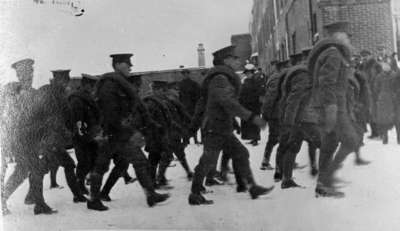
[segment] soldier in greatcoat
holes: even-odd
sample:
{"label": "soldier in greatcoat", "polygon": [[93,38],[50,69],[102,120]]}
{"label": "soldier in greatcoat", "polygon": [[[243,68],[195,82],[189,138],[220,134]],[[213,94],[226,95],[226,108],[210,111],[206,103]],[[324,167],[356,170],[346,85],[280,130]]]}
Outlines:
{"label": "soldier in greatcoat", "polygon": [[204,99],[205,112],[203,122],[204,140],[204,152],[199,161],[199,163],[196,167],[191,190],[188,200],[189,204],[193,205],[210,204],[214,202],[205,199],[201,193],[203,188],[203,180],[210,171],[215,168],[221,150],[229,151],[232,156],[233,164],[235,170],[242,180],[245,187],[249,187],[249,192],[253,200],[261,195],[268,194],[274,187],[267,188],[257,185],[250,169],[249,156],[248,151],[233,134],[233,120],[235,116],[251,121],[261,127],[266,127],[266,122],[240,105],[238,98],[241,84],[240,79],[235,72],[240,66],[239,58],[235,51],[235,46],[229,46],[213,53],[214,59],[213,63],[215,67],[209,72],[202,86],[202,95]]}
{"label": "soldier in greatcoat", "polygon": [[[142,134],[143,124],[136,123],[136,118],[141,109],[142,103],[137,91],[134,87],[128,80],[132,65],[130,60],[131,54],[116,54],[111,55],[114,72],[104,74],[100,79],[96,87],[96,94],[98,106],[103,119],[102,126],[104,137],[103,147],[99,151],[91,176],[90,200],[88,203],[88,209],[104,210],[108,209],[101,203],[100,199],[107,201],[112,200],[109,196],[110,191],[117,181],[125,172],[130,162],[133,163],[137,179],[144,190],[146,197],[147,203],[150,207],[169,198],[169,194],[160,194],[155,191],[154,184],[149,172],[149,163],[141,148],[144,144],[144,138]],[[103,176],[108,170],[111,159],[113,159],[115,165],[100,193],[100,189]]]}
{"label": "soldier in greatcoat", "polygon": [[[335,181],[334,174],[340,167],[342,163],[349,154],[357,150],[361,145],[361,141],[353,124],[347,105],[348,102],[346,96],[348,88],[349,77],[354,74],[354,70],[351,66],[351,44],[348,31],[350,23],[342,21],[327,24],[324,28],[329,36],[317,43],[311,52],[308,61],[308,69],[313,77],[313,91],[311,99],[313,107],[319,110],[321,129],[321,142],[319,172],[317,186],[315,191],[317,196],[341,197],[345,194],[341,192],[334,187]],[[336,153],[336,150],[340,143],[340,148]]]}

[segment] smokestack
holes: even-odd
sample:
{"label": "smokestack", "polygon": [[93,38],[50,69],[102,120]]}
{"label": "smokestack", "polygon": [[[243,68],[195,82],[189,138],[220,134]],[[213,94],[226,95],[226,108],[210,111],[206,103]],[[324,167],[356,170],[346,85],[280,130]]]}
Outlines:
{"label": "smokestack", "polygon": [[201,67],[205,67],[205,49],[202,43],[199,43],[198,46],[197,50],[198,52],[198,66]]}

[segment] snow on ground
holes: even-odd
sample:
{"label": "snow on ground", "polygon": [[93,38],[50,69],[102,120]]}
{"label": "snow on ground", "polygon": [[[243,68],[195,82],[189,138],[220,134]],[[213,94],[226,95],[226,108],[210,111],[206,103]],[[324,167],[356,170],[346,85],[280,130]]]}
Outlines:
{"label": "snow on ground", "polygon": [[[12,214],[3,218],[3,230],[52,230],[118,229],[221,230],[318,231],[335,231],[400,230],[400,167],[400,146],[396,144],[394,131],[391,131],[389,145],[383,146],[380,141],[368,140],[362,150],[363,158],[373,161],[369,166],[358,167],[353,164],[354,155],[350,155],[338,176],[349,181],[343,189],[347,196],[342,199],[314,198],[315,179],[309,176],[309,168],[296,170],[294,174],[298,183],[305,185],[306,189],[281,190],[279,183],[271,194],[257,200],[251,200],[248,194],[236,194],[234,185],[219,186],[213,187],[214,193],[205,195],[216,202],[212,206],[188,206],[187,199],[190,189],[190,183],[186,180],[184,171],[177,161],[177,167],[169,168],[167,176],[175,187],[171,192],[172,196],[168,202],[153,208],[147,207],[143,193],[137,182],[126,186],[121,179],[110,194],[113,201],[106,204],[111,209],[103,213],[86,209],[86,204],[73,204],[71,194],[66,185],[62,168],[58,174],[58,182],[65,187],[61,189],[49,190],[49,176],[44,177],[45,198],[50,206],[58,210],[58,214],[34,216],[32,206],[25,206],[23,201],[28,188],[26,181],[10,199],[8,204]],[[259,167],[265,145],[265,139],[256,147],[245,145],[249,148],[252,168],[258,183],[266,186],[274,184],[272,179],[273,171],[260,171]],[[190,145],[187,149],[187,154],[190,164],[194,167],[202,151],[202,146]],[[300,164],[308,164],[307,145],[304,145],[297,159]],[[232,183],[235,180],[231,174]],[[266,137],[267,131],[262,136]],[[133,176],[133,168],[130,172]]]}

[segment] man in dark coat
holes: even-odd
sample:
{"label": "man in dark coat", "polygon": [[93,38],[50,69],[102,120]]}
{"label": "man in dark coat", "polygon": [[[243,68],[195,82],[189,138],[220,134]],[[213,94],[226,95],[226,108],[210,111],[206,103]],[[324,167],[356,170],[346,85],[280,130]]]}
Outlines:
{"label": "man in dark coat", "polygon": [[176,81],[168,84],[168,89],[165,93],[166,97],[168,100],[169,109],[173,120],[180,126],[181,130],[173,129],[171,130],[170,139],[169,145],[171,150],[175,155],[178,159],[185,171],[187,175],[188,180],[191,180],[193,176],[193,172],[192,172],[188,163],[186,157],[185,149],[187,145],[184,141],[185,138],[187,138],[189,132],[188,131],[191,121],[191,117],[188,113],[184,106],[183,106],[179,100],[179,89],[176,85]]}
{"label": "man in dark coat", "polygon": [[282,179],[281,188],[285,189],[293,187],[300,187],[292,178],[297,153],[299,152],[303,141],[307,141],[309,144],[309,153],[312,170],[312,175],[316,170],[315,155],[316,148],[320,146],[320,132],[317,123],[307,120],[307,104],[311,96],[312,82],[312,76],[308,73],[307,66],[300,64],[290,68],[282,81],[281,88],[281,96],[279,102],[279,106],[280,110],[279,114],[280,130],[279,147],[278,166],[276,167],[282,174]]}
{"label": "man in dark coat", "polygon": [[[239,98],[239,102],[248,110],[252,112],[253,114],[257,115],[261,115],[261,103],[260,99],[262,91],[262,86],[258,80],[255,75],[255,67],[251,64],[246,65],[244,73],[246,76],[243,83]],[[250,144],[254,145],[254,146],[258,145],[258,141],[260,140],[260,128],[255,125],[251,122],[244,121],[246,120],[241,120],[241,135],[242,139],[246,140],[250,140]]]}
{"label": "man in dark coat", "polygon": [[69,74],[70,70],[57,70],[53,71],[53,79],[50,80],[50,84],[42,86],[38,91],[39,96],[42,100],[46,108],[48,114],[50,111],[56,119],[54,122],[55,126],[49,129],[53,137],[47,140],[48,147],[47,148],[49,159],[49,168],[52,169],[63,166],[67,184],[73,195],[73,200],[75,203],[80,202],[86,202],[86,199],[83,194],[79,189],[75,172],[75,163],[68,153],[65,148],[67,144],[71,143],[72,136],[71,131],[72,126],[71,121],[71,110],[69,106],[66,89],[68,85],[70,78]]}
{"label": "man in dark coat", "polygon": [[218,159],[221,150],[229,151],[232,156],[234,168],[239,175],[245,187],[250,186],[249,191],[253,200],[262,195],[269,193],[274,187],[266,188],[257,185],[253,177],[249,161],[249,155],[248,151],[233,134],[233,120],[235,116],[252,121],[260,127],[265,127],[266,122],[240,105],[238,98],[240,90],[240,79],[235,72],[240,66],[239,58],[235,51],[235,46],[229,46],[217,51],[213,53],[214,59],[213,63],[215,67],[209,72],[202,86],[202,96],[204,100],[205,111],[203,123],[204,137],[204,152],[199,161],[199,163],[196,167],[191,190],[188,200],[190,205],[212,204],[213,202],[204,198],[201,194],[203,187],[203,180],[210,170],[214,169]]}
{"label": "man in dark coat", "polygon": [[[275,66],[275,72],[271,75],[266,84],[266,88],[265,92],[264,101],[262,107],[262,111],[263,119],[267,121],[269,126],[269,133],[267,142],[264,153],[264,157],[261,166],[261,170],[271,170],[273,169],[270,163],[270,159],[272,151],[274,147],[279,141],[279,118],[278,113],[279,111],[278,104],[280,96],[280,86],[283,79],[287,71],[288,70],[283,68],[283,62],[279,63],[275,61],[270,62]],[[277,177],[280,173],[276,174]],[[276,158],[277,161],[280,158]]]}
{"label": "man in dark coat", "polygon": [[[2,112],[2,131],[7,134],[8,139],[2,139],[2,172],[1,181],[2,216],[9,213],[7,206],[7,200],[25,179],[29,177],[31,199],[33,204],[35,204],[34,210],[34,214],[51,214],[57,211],[50,208],[46,203],[43,196],[43,176],[48,170],[44,160],[43,155],[39,154],[40,139],[38,137],[42,128],[46,126],[39,121],[32,120],[31,114],[37,104],[36,92],[32,87],[34,61],[31,59],[24,59],[13,64],[12,68],[16,70],[17,76],[19,82],[8,83],[2,91],[1,114]],[[3,182],[7,163],[4,157],[12,158],[16,161],[16,165],[13,172],[10,176],[4,186]]]}
{"label": "man in dark coat", "polygon": [[[195,111],[195,106],[200,97],[200,84],[190,78],[190,72],[188,69],[184,69],[183,71],[182,69],[183,80],[182,80],[178,83],[179,93],[179,98],[181,103],[183,104],[187,111],[190,116],[193,116]],[[195,141],[196,144],[199,143],[197,139],[197,132],[193,137]],[[185,138],[185,143],[189,143],[189,139]]]}
{"label": "man in dark coat", "polygon": [[[310,54],[308,62],[308,69],[313,77],[313,95],[311,99],[313,107],[320,109],[321,134],[321,141],[319,173],[316,191],[316,196],[339,197],[345,196],[343,192],[338,191],[334,186],[335,180],[334,175],[348,155],[356,150],[360,147],[361,142],[351,119],[348,108],[346,94],[348,87],[348,80],[350,75],[354,74],[350,64],[351,60],[351,45],[348,31],[349,23],[340,21],[326,25],[324,29],[328,32],[329,37],[320,41],[313,49]],[[341,144],[339,149],[334,156],[336,150],[339,144]]]}
{"label": "man in dark coat", "polygon": [[173,155],[170,146],[170,133],[175,129],[181,130],[179,125],[172,119],[171,113],[168,107],[168,101],[164,94],[167,89],[167,81],[153,81],[151,88],[152,88],[152,94],[144,98],[143,100],[149,112],[150,117],[159,124],[161,125],[161,129],[151,130],[146,134],[146,145],[145,149],[149,154],[149,160],[151,168],[151,175],[155,183],[156,187],[161,187],[171,189],[165,176],[168,166],[173,159]]}
{"label": "man in dark coat", "polygon": [[73,136],[73,144],[77,161],[76,175],[79,188],[84,194],[88,194],[88,191],[85,186],[85,181],[86,175],[90,172],[94,165],[94,162],[97,156],[97,151],[98,147],[97,143],[94,139],[94,137],[98,132],[100,128],[100,113],[97,107],[97,105],[93,96],[94,87],[98,79],[94,76],[82,74],[81,83],[79,89],[71,94],[69,97],[69,101],[72,113],[72,119],[71,117]]}
{"label": "man in dark coat", "polygon": [[[99,81],[96,89],[98,101],[98,106],[103,118],[102,124],[106,141],[103,148],[98,154],[91,178],[91,188],[90,190],[91,198],[88,204],[88,209],[105,210],[99,199],[110,201],[109,192],[119,178],[125,173],[130,161],[132,162],[139,182],[144,189],[147,199],[147,203],[150,207],[169,198],[169,194],[160,194],[155,191],[153,181],[150,176],[148,160],[140,148],[144,139],[141,134],[142,124],[135,123],[135,115],[142,104],[137,92],[132,84],[126,79],[129,78],[132,65],[130,61],[131,54],[117,54],[111,55],[114,72],[104,74]],[[113,159],[115,166],[111,172],[99,196],[99,191],[104,173],[108,170],[111,158]]]}

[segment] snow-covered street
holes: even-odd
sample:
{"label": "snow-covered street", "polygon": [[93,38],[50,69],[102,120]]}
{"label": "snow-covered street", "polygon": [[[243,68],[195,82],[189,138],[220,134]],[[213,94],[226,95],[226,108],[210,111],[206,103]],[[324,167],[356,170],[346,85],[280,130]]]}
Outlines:
{"label": "snow-covered street", "polygon": [[[3,230],[52,230],[120,229],[205,230],[261,230],[278,231],[282,230],[311,231],[333,231],[400,230],[400,167],[400,146],[395,143],[395,132],[391,130],[389,145],[383,146],[381,142],[367,139],[361,153],[365,159],[373,161],[370,165],[359,167],[353,164],[354,154],[348,158],[339,176],[348,182],[342,190],[346,193],[345,199],[314,198],[315,179],[310,176],[308,167],[300,170],[296,170],[294,174],[298,183],[305,185],[307,189],[291,189],[283,191],[278,183],[273,193],[257,200],[251,200],[248,194],[236,194],[235,185],[216,186],[211,189],[215,192],[205,195],[216,203],[210,206],[189,206],[187,202],[190,186],[179,163],[173,168],[169,168],[167,175],[175,189],[171,190],[172,198],[164,204],[151,208],[146,205],[144,195],[138,183],[127,185],[120,179],[110,195],[113,201],[106,204],[111,209],[103,213],[86,209],[86,204],[76,204],[72,202],[72,196],[66,185],[62,168],[58,174],[58,182],[65,188],[49,190],[49,176],[46,175],[44,184],[46,200],[51,207],[58,210],[58,214],[33,216],[32,206],[24,205],[23,200],[28,188],[28,182],[24,183],[9,200],[8,204],[12,214],[3,218]],[[247,146],[250,150],[252,167],[259,184],[266,185],[273,185],[273,171],[259,171],[267,132],[263,132],[263,141],[257,147]],[[187,155],[192,167],[195,167],[203,147],[192,144],[187,149]],[[307,145],[303,145],[303,149],[297,159],[300,164],[308,164]],[[231,174],[231,183],[235,179]],[[133,168],[128,171],[133,175]]]}

